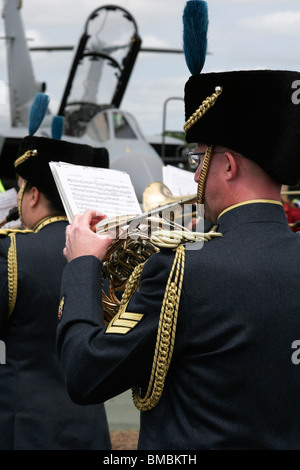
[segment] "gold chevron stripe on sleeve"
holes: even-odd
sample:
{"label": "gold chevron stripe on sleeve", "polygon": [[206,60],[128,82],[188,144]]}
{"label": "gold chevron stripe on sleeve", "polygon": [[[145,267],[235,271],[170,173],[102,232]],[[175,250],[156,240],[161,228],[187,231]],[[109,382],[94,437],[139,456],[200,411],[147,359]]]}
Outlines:
{"label": "gold chevron stripe on sleeve", "polygon": [[125,334],[127,333],[136,326],[143,317],[143,314],[134,313],[130,312],[119,312],[110,322],[106,330],[106,333],[121,334]]}

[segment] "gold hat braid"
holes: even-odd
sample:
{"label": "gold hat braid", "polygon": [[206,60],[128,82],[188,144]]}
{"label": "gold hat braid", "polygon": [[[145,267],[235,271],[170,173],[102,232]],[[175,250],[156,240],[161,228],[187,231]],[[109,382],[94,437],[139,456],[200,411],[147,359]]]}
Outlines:
{"label": "gold hat braid", "polygon": [[189,118],[184,125],[183,128],[186,133],[188,129],[189,129],[208,111],[215,103],[217,99],[222,92],[222,87],[220,86],[216,86],[215,88],[215,92],[210,96],[209,96],[204,100],[203,100],[201,104],[198,108]]}
{"label": "gold hat braid", "polygon": [[213,146],[209,145],[211,146],[207,146],[200,173],[199,178],[197,190],[197,204],[204,204],[205,196],[204,197],[207,177],[209,167],[211,159],[211,157],[213,153]]}
{"label": "gold hat braid", "polygon": [[[215,91],[212,95],[203,100],[201,104],[198,108],[186,122],[184,125],[184,130],[185,132],[193,126],[215,103],[217,99],[222,92],[222,86],[216,86]],[[213,148],[210,144],[207,148],[204,159],[203,161],[199,178],[197,193],[197,204],[204,204],[204,195],[207,176],[210,162],[213,151]]]}

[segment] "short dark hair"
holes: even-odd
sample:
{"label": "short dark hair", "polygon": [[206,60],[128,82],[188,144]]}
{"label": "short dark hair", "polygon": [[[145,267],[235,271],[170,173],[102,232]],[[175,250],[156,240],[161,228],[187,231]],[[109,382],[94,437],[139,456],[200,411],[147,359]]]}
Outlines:
{"label": "short dark hair", "polygon": [[[58,213],[58,215],[65,215],[65,211],[62,202],[57,200],[58,199],[53,200],[47,195],[41,191],[39,190],[43,195],[46,200],[47,200],[49,207],[50,210]],[[28,181],[26,181],[26,186],[25,184],[24,192],[27,192],[34,187],[36,187],[36,186]]]}

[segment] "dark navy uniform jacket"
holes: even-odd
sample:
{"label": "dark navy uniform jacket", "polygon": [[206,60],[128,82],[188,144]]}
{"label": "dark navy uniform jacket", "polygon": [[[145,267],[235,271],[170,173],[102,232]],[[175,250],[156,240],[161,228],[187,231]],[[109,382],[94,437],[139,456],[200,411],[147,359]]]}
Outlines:
{"label": "dark navy uniform jacket", "polygon": [[[6,346],[6,364],[0,364],[0,449],[46,450],[51,449],[110,449],[110,441],[105,411],[103,405],[80,407],[71,401],[59,370],[55,349],[55,339],[61,277],[66,261],[62,252],[65,242],[66,221],[58,221],[49,224],[36,226],[37,233],[16,233],[13,239],[9,236],[0,237],[0,338]],[[9,293],[12,289],[17,294],[14,308],[9,318]],[[8,286],[8,256],[10,261],[9,276],[11,287]],[[17,280],[17,285],[11,286]]]}
{"label": "dark navy uniform jacket", "polygon": [[[300,364],[292,360],[294,342],[300,339],[300,236],[290,230],[281,203],[261,201],[237,205],[222,213],[218,221],[218,230],[223,236],[204,243],[201,249],[186,249],[185,268],[173,357],[166,378],[163,393],[156,407],[149,411],[141,411],[139,449],[300,449]],[[93,403],[102,402],[132,386],[147,387],[153,358],[159,316],[166,283],[174,257],[172,250],[162,250],[147,261],[143,269],[140,286],[127,307],[127,311],[143,314],[141,320],[125,334],[109,332],[103,326],[100,285],[101,263],[93,256],[80,257],[69,263],[64,270],[61,294],[64,298],[64,308],[58,328],[58,351],[69,392],[77,403]]]}

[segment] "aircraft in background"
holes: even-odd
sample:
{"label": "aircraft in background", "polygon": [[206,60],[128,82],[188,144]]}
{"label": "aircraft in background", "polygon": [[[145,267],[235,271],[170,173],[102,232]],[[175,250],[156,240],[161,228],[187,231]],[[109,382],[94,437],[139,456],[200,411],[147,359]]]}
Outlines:
{"label": "aircraft in background", "polygon": [[[120,108],[125,91],[142,42],[134,18],[123,8],[111,4],[94,10],[87,19],[82,36],[79,41],[57,114],[64,117],[64,129],[62,139],[108,149],[110,158],[110,168],[127,172],[130,176],[138,198],[141,202],[144,189],[151,181],[162,181],[162,170],[164,163],[160,156],[146,140],[134,116]],[[22,0],[4,0],[3,17],[5,25],[5,36],[7,55],[11,124],[0,130],[0,178],[7,189],[15,185],[15,175],[13,163],[16,157],[19,142],[28,132],[29,115],[32,103],[37,92],[46,92],[46,83],[36,81],[21,15]],[[51,122],[53,117],[49,111],[35,135],[40,136],[51,137]]]}

